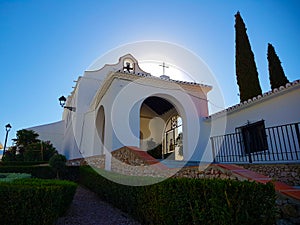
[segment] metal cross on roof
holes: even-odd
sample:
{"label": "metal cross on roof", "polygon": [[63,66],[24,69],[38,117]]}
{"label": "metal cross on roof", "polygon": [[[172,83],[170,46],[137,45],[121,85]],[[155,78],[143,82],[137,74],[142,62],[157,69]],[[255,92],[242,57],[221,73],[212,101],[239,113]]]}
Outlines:
{"label": "metal cross on roof", "polygon": [[165,75],[165,68],[169,68],[169,66],[165,65],[165,63],[164,61],[162,65],[158,65],[163,67],[163,75]]}

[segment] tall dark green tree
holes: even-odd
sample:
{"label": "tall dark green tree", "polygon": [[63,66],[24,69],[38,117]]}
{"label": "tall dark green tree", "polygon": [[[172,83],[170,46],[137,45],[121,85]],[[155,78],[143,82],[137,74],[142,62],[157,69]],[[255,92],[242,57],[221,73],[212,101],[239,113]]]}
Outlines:
{"label": "tall dark green tree", "polygon": [[269,77],[271,88],[271,89],[278,88],[281,86],[283,86],[287,83],[289,82],[289,81],[285,75],[285,74],[281,65],[281,62],[275,51],[274,46],[273,48],[272,44],[268,43],[267,57],[268,61]]}
{"label": "tall dark green tree", "polygon": [[237,83],[239,87],[240,95],[240,101],[242,102],[259,95],[263,93],[262,92],[259,82],[258,74],[257,69],[254,58],[254,55],[251,49],[250,43],[246,32],[246,28],[243,19],[238,11],[235,16],[235,41],[236,53],[235,57],[236,63],[236,71]]}

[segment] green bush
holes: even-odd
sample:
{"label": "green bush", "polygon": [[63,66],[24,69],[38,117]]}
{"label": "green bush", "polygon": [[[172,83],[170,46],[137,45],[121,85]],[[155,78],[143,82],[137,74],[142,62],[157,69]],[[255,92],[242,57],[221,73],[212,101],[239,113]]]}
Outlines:
{"label": "green bush", "polygon": [[76,183],[68,181],[54,180],[30,179],[21,179],[8,183],[4,182],[0,182],[0,212],[1,224],[6,225],[38,225],[42,224],[49,225],[54,223],[57,218],[65,212],[71,203],[77,187]]}
{"label": "green bush", "polygon": [[48,164],[48,161],[0,161],[0,166],[28,166],[37,165],[44,164]]}
{"label": "green bush", "polygon": [[17,179],[31,178],[31,174],[21,173],[0,173],[0,182],[10,182]]}
{"label": "green bush", "polygon": [[58,179],[60,174],[64,172],[66,167],[66,162],[67,160],[65,156],[60,154],[55,154],[50,158],[49,163],[49,164],[56,174],[57,179]]}
{"label": "green bush", "polygon": [[60,205],[59,210],[59,214],[60,216],[64,214],[67,210],[72,201],[74,195],[77,187],[76,183],[64,180],[56,180],[44,179],[44,180],[34,178],[36,179],[23,179],[15,180],[14,182],[15,184],[28,185],[32,185],[37,187],[54,186],[60,186],[63,196],[63,200]]}
{"label": "green bush", "polygon": [[36,178],[51,179],[55,178],[56,176],[55,172],[52,170],[50,166],[0,166],[0,173],[26,173],[30,174],[34,177]]}
{"label": "green bush", "polygon": [[[26,173],[30,174],[35,178],[49,179],[53,179],[56,178],[56,174],[50,166],[41,166],[38,165],[34,166],[0,166],[0,173]],[[63,173],[62,172],[60,178],[66,180],[76,181],[78,180],[79,172],[79,167],[73,166],[69,166],[71,167],[66,167],[66,168]]]}
{"label": "green bush", "polygon": [[[80,167],[80,182],[95,192],[103,199],[110,202],[117,207],[130,214],[143,224],[180,224],[235,225],[245,225],[262,224],[267,225],[275,223],[276,208],[275,207],[275,192],[273,184],[260,184],[253,182],[228,180],[208,179],[170,178],[162,182],[153,185],[143,186],[129,186],[118,184],[106,179],[100,175],[90,167]],[[132,179],[132,177],[123,176],[123,179]]]}

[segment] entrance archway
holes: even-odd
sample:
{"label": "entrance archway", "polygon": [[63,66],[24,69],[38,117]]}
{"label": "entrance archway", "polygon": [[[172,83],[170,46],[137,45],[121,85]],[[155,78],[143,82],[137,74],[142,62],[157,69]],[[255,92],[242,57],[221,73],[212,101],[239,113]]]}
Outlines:
{"label": "entrance archway", "polygon": [[169,101],[164,98],[159,97],[155,96],[152,96],[145,99],[142,104],[140,110],[140,133],[144,135],[140,135],[140,148],[148,152],[149,154],[158,159],[164,159],[183,160],[183,144],[182,140],[183,134],[182,125],[182,120],[175,106]]}
{"label": "entrance archway", "polygon": [[104,152],[105,133],[105,115],[104,108],[105,107],[101,106],[98,112],[96,119],[96,127],[98,134],[99,137],[101,142],[100,153],[101,154],[105,153]]}

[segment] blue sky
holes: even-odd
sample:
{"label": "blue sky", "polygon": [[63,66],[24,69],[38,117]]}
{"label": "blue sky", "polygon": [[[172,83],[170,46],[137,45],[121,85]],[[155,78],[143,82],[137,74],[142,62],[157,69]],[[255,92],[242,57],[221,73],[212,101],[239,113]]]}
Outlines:
{"label": "blue sky", "polygon": [[300,52],[299,38],[300,34],[300,3],[296,1],[244,1],[232,0],[228,1],[174,0],[131,1],[61,0],[0,0],[0,57],[1,85],[0,142],[4,143],[5,133],[5,126],[8,122],[13,126],[9,139],[14,138],[17,130],[33,126],[57,121],[61,119],[62,110],[57,99],[62,95],[67,96],[72,90],[73,83],[95,59],[114,48],[127,43],[146,40],[154,40],[165,41],[180,45],[192,51],[204,60],[212,71],[219,82],[225,98],[226,107],[239,103],[235,72],[235,48],[234,15],[239,9],[245,23],[258,70],[260,82],[263,92],[269,91],[270,87],[268,78],[267,49],[267,42],[272,43],[282,63],[285,72],[290,82],[300,78],[299,66]]}

